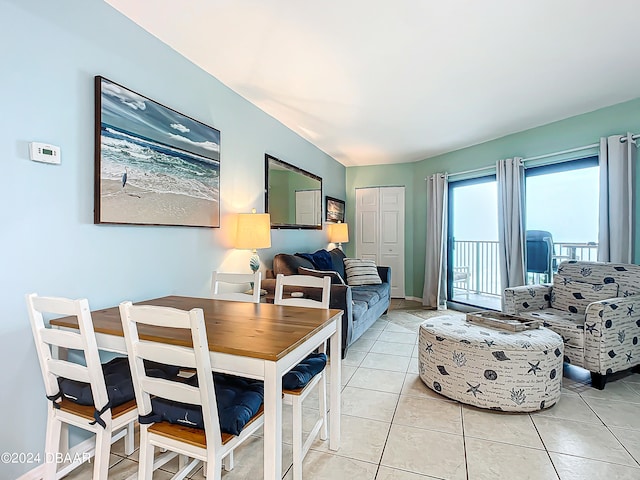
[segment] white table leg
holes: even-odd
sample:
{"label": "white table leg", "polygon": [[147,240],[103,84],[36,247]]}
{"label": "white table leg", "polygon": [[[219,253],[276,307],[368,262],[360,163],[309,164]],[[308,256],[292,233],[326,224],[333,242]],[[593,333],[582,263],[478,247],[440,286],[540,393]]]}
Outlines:
{"label": "white table leg", "polygon": [[331,380],[330,391],[330,428],[329,449],[335,451],[340,448],[340,429],[341,407],[341,399],[340,395],[341,387],[341,350],[342,316],[336,320],[336,332],[330,337],[330,350],[331,354],[330,363],[330,376]]}
{"label": "white table leg", "polygon": [[265,361],[264,396],[264,413],[265,417],[264,426],[264,480],[280,480],[282,477],[282,381],[277,366],[276,362]]}

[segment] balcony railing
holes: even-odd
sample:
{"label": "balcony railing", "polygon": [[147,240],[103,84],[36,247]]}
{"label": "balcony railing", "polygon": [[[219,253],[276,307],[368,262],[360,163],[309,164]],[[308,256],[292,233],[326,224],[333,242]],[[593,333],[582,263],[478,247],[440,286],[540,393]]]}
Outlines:
{"label": "balcony railing", "polygon": [[[467,267],[470,275],[470,289],[474,294],[501,295],[500,275],[498,245],[498,241],[461,241],[455,240],[453,247],[453,267]],[[555,271],[558,264],[565,260],[596,261],[598,244],[592,243],[573,243],[559,242],[554,244],[553,267]]]}

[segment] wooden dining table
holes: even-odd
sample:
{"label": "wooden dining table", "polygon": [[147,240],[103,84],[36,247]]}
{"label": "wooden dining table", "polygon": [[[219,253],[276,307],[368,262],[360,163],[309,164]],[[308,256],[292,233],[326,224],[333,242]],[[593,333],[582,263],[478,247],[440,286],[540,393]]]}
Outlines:
{"label": "wooden dining table", "polygon": [[[155,305],[188,310],[201,307],[204,314],[213,371],[264,380],[264,479],[274,480],[282,478],[282,376],[326,340],[330,341],[329,384],[330,405],[329,420],[329,449],[338,450],[340,446],[341,330],[342,310],[330,310],[276,305],[264,303],[258,304],[178,296],[169,296],[135,303],[139,305]],[[126,354],[126,348],[119,310],[117,306],[91,312],[99,349],[113,352]],[[140,325],[140,339],[152,339],[183,346],[191,346],[189,331]],[[65,329],[78,329],[76,317],[65,317],[49,321],[53,327]]]}

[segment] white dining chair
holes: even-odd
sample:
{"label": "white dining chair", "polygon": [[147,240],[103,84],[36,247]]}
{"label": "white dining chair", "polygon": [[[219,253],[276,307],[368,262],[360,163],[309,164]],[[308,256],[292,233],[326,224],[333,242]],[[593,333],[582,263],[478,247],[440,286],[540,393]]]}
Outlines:
{"label": "white dining chair", "polygon": [[[237,436],[221,432],[203,311],[199,308],[186,311],[168,307],[152,306],[135,306],[130,302],[120,303],[120,312],[133,378],[135,392],[141,417],[152,414],[151,395],[172,401],[201,406],[204,424],[204,430],[161,421],[140,424],[140,449],[138,479],[147,480],[152,478],[154,467],[154,448],[157,447],[184,455],[192,459],[182,467],[172,478],[183,479],[201,462],[205,462],[206,477],[211,480],[220,480],[224,458],[264,424],[262,408],[253,416]],[[182,383],[147,376],[143,364],[144,359],[195,369],[198,381],[198,387]],[[139,340],[138,325],[190,330],[193,347],[183,347],[152,340]]]}
{"label": "white dining chair", "polygon": [[[302,480],[302,463],[311,445],[319,433],[322,440],[327,440],[327,431],[326,366],[323,370],[313,377],[304,387],[293,390],[283,389],[283,403],[292,405],[293,423],[293,480]],[[331,278],[327,276],[321,278],[308,275],[286,275],[278,274],[276,280],[274,304],[296,306],[312,308],[328,309],[330,302]],[[319,385],[319,416],[306,439],[304,439],[302,425],[303,415],[302,404],[316,385]],[[286,296],[285,286],[305,288],[312,288],[322,289],[321,300],[315,300],[310,298]],[[326,341],[319,345],[320,353],[326,353]]]}
{"label": "white dining chair", "polygon": [[[260,303],[261,272],[256,272],[253,274],[231,273],[224,273],[213,270],[212,279],[212,298],[217,299],[244,302]],[[223,292],[221,287],[225,284],[229,284],[237,286],[244,285],[253,290],[251,293],[237,292]]]}
{"label": "white dining chair", "polygon": [[[48,404],[45,449],[45,460],[55,460],[60,451],[62,424],[72,425],[96,434],[95,448],[85,453],[87,458],[94,456],[93,480],[107,480],[111,443],[125,436],[125,452],[128,456],[134,452],[134,423],[138,416],[135,399],[110,409],[108,396],[88,302],[86,299],[74,300],[64,298],[42,297],[34,293],[25,296],[37,353],[44,381]],[[58,382],[59,377],[90,384],[94,406],[76,404],[61,392]],[[77,332],[57,330],[45,326],[44,315],[77,317],[79,328]],[[78,461],[65,466],[58,472],[56,461],[46,461],[43,478],[47,480],[61,478],[83,462]],[[83,352],[86,366],[56,358],[52,354],[52,347],[77,350]]]}

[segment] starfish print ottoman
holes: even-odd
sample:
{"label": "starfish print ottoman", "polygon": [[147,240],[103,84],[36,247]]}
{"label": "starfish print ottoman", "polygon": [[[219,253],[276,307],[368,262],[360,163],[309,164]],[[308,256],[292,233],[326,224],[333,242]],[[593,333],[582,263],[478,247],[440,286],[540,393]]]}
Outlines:
{"label": "starfish print ottoman", "polygon": [[442,395],[476,407],[513,412],[528,412],[552,407],[560,398],[564,350],[562,336],[546,328],[541,328],[517,332],[491,328],[471,323],[460,317],[444,315],[424,321],[419,328],[419,376],[429,388]]}

